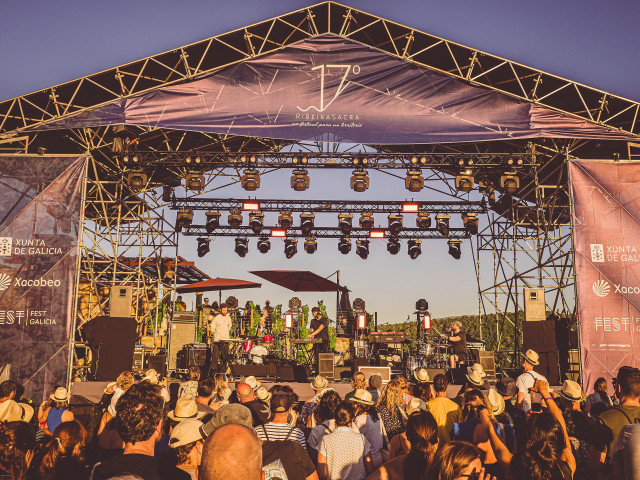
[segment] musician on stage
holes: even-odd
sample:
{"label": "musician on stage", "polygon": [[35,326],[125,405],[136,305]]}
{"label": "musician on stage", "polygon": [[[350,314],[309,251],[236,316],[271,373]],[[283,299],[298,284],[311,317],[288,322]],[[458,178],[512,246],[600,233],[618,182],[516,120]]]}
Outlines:
{"label": "musician on stage", "polygon": [[231,339],[230,331],[232,328],[232,320],[228,312],[228,306],[225,302],[220,305],[220,313],[214,317],[210,314],[209,333],[209,337],[212,341],[211,346],[212,352],[211,365],[216,371],[224,373],[227,366],[227,360],[229,356],[229,348],[228,343],[222,341]]}
{"label": "musician on stage", "polygon": [[319,307],[313,307],[311,311],[313,317],[310,324],[311,331],[308,336],[312,339],[317,338],[323,341],[320,343],[315,343],[313,347],[316,355],[316,360],[319,358],[318,353],[329,353],[329,342],[328,319],[322,315],[321,315]]}
{"label": "musician on stage", "polygon": [[256,335],[261,336],[268,335],[272,335],[273,325],[273,319],[272,315],[273,309],[270,305],[269,299],[265,301],[265,306],[262,310],[261,316]]}
{"label": "musician on stage", "polygon": [[452,353],[449,358],[450,368],[453,370],[459,362],[463,362],[467,360],[466,334],[462,329],[462,323],[456,320],[452,324],[449,330],[446,334],[442,334],[441,337],[447,340],[450,344],[452,348]]}

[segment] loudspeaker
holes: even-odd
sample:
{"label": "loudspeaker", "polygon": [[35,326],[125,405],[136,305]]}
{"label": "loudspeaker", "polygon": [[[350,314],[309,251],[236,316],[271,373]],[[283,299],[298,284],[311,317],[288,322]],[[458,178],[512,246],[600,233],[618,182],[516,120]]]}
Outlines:
{"label": "loudspeaker", "polygon": [[544,321],[546,317],[545,292],[543,288],[525,288],[523,293],[524,295],[524,303],[525,321]]}
{"label": "loudspeaker", "polygon": [[116,317],[129,318],[131,317],[132,303],[132,296],[133,286],[112,286],[110,290],[110,317]]}
{"label": "loudspeaker", "polygon": [[277,381],[295,382],[306,383],[308,380],[308,376],[309,372],[307,370],[308,367],[303,365],[284,365],[282,366],[277,366],[277,372],[276,377]]}
{"label": "loudspeaker", "polygon": [[135,347],[133,356],[132,369],[133,373],[142,373],[145,368],[145,353],[144,349],[139,347]]}
{"label": "loudspeaker", "polygon": [[145,370],[152,369],[156,370],[161,376],[166,376],[166,355],[162,354],[163,355],[147,355],[145,358]]}
{"label": "loudspeaker", "polygon": [[494,352],[488,351],[478,351],[478,361],[482,366],[484,370],[487,375],[487,380],[496,380],[495,359]]}
{"label": "loudspeaker", "polygon": [[334,354],[330,353],[318,353],[318,375],[323,376],[329,380],[334,381],[334,365],[335,363]]}
{"label": "loudspeaker", "polygon": [[168,368],[169,371],[175,371],[176,367],[176,359],[178,351],[180,351],[184,345],[196,343],[196,331],[197,325],[195,321],[171,321],[168,328],[168,349],[167,353],[169,361]]}
{"label": "loudspeaker", "polygon": [[427,371],[429,376],[430,381],[433,381],[434,377],[439,374],[445,374],[445,370],[444,369],[434,368],[426,368]]}
{"label": "loudspeaker", "polygon": [[82,332],[91,349],[92,355],[91,373],[95,380],[102,381],[114,381],[122,371],[132,370],[134,348],[135,344],[137,324],[133,318],[100,316],[88,321],[82,325]]}
{"label": "loudspeaker", "polygon": [[206,344],[187,344],[177,353],[176,360],[176,369],[182,373],[186,373],[190,367],[194,366],[199,367],[201,374],[201,378],[206,378],[209,374],[211,362],[211,352],[209,348]]}
{"label": "loudspeaker", "polygon": [[556,341],[556,336],[555,319],[550,319],[545,321],[523,322],[523,351],[531,349],[537,352],[540,358],[540,365],[534,367],[535,371],[545,376],[551,385],[560,385],[559,364],[559,350]]}
{"label": "loudspeaker", "polygon": [[254,376],[261,378],[276,378],[277,374],[277,367],[274,365],[266,365],[234,365],[231,367],[235,376],[242,377]]}
{"label": "loudspeaker", "polygon": [[353,361],[353,372],[359,371],[360,367],[370,366],[370,361],[366,358],[354,358]]}
{"label": "loudspeaker", "polygon": [[362,366],[358,366],[357,370],[365,374],[365,378],[368,383],[369,377],[376,374],[381,376],[383,384],[387,384],[391,378],[391,371],[390,367],[384,367]]}

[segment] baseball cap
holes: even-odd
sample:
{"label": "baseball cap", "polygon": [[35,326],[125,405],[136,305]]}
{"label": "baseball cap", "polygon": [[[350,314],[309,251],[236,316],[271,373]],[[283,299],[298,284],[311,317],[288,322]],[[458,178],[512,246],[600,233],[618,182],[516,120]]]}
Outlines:
{"label": "baseball cap", "polygon": [[276,413],[282,413],[288,411],[291,407],[292,403],[289,394],[279,393],[272,397],[270,408],[271,412]]}

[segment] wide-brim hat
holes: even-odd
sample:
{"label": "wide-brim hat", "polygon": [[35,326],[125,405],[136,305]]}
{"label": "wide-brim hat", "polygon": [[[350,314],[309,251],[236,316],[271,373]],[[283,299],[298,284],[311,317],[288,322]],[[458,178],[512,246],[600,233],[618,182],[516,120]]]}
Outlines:
{"label": "wide-brim hat", "polygon": [[267,390],[266,388],[261,386],[256,390],[255,395],[256,399],[257,399],[264,402],[268,402],[272,397],[272,393]]}
{"label": "wide-brim hat", "polygon": [[486,372],[484,371],[484,367],[480,364],[478,363],[474,363],[468,370],[469,372],[474,370],[480,373],[481,377],[484,378],[487,376]]}
{"label": "wide-brim hat", "polygon": [[420,411],[426,411],[427,409],[426,403],[421,399],[419,398],[413,397],[415,398],[412,398],[408,405],[407,404],[406,411],[407,415],[410,415],[415,412]]}
{"label": "wide-brim hat", "polygon": [[62,402],[69,401],[70,397],[70,394],[65,387],[58,387],[53,394],[51,394],[49,398],[54,401],[58,402]]}
{"label": "wide-brim hat", "polygon": [[23,421],[28,422],[33,418],[34,410],[30,405],[16,402],[13,400],[6,400],[0,404],[0,422]]}
{"label": "wide-brim hat", "polygon": [[[117,382],[111,382],[107,384],[104,390],[104,392],[105,394],[109,394],[114,393],[113,390],[117,384]],[[109,391],[109,389],[112,389],[112,391]]]}
{"label": "wide-brim hat", "polygon": [[229,424],[237,424],[252,428],[252,414],[248,407],[240,404],[227,404],[220,407],[210,421],[203,426],[203,431],[207,436],[220,427]]}
{"label": "wide-brim hat", "polygon": [[483,377],[479,371],[475,370],[471,370],[467,375],[466,373],[466,377],[469,382],[470,383],[475,386],[480,387],[484,386],[485,382]]}
{"label": "wide-brim hat", "polygon": [[243,382],[248,384],[254,391],[261,387],[261,382],[257,381],[256,377],[254,376],[247,376],[243,381]]}
{"label": "wide-brim hat", "polygon": [[453,326],[457,326],[458,328],[462,328],[462,322],[461,322],[457,320],[453,321],[451,325]]}
{"label": "wide-brim hat", "polygon": [[559,393],[561,397],[562,397],[569,401],[574,402],[581,402],[584,398],[584,394],[579,384],[574,381],[568,380],[564,380],[563,384]]}
{"label": "wide-brim hat", "polygon": [[349,400],[366,405],[372,405],[374,404],[371,393],[367,390],[363,389],[356,389],[353,396]]}
{"label": "wide-brim hat", "polygon": [[495,389],[491,388],[488,393],[487,397],[492,408],[492,411],[495,416],[499,415],[504,412],[505,408],[505,403],[504,399],[500,393]]}
{"label": "wide-brim hat", "polygon": [[206,413],[198,410],[197,404],[194,398],[190,397],[183,397],[178,399],[176,403],[175,409],[170,411],[167,415],[171,420],[180,422],[187,419],[201,419]]}
{"label": "wide-brim hat", "polygon": [[539,357],[538,353],[531,349],[528,349],[526,352],[522,353],[522,355],[528,363],[535,366],[539,365]]}
{"label": "wide-brim hat", "polygon": [[419,369],[414,370],[413,375],[416,381],[420,383],[428,383],[430,380],[430,378],[427,370],[423,368],[419,368]]}
{"label": "wide-brim hat", "polygon": [[504,396],[511,397],[515,396],[517,392],[516,382],[514,378],[509,377],[505,377],[498,382],[495,387],[498,393]]}
{"label": "wide-brim hat", "polygon": [[172,430],[169,441],[169,448],[175,448],[189,444],[206,438],[206,434],[203,428],[203,424],[201,421],[194,419],[187,419],[182,421]]}
{"label": "wide-brim hat", "polygon": [[151,369],[147,371],[146,371],[144,376],[141,381],[148,381],[154,384],[157,384],[158,380],[158,374],[156,370],[155,369]]}
{"label": "wide-brim hat", "polygon": [[324,376],[318,375],[312,380],[311,385],[312,389],[317,390],[315,391],[320,391],[324,389],[328,386],[328,381]]}

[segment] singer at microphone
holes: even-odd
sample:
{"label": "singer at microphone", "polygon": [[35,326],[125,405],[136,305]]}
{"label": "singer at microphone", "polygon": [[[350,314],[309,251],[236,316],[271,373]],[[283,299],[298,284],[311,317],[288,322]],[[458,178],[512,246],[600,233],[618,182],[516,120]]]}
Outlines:
{"label": "singer at microphone", "polygon": [[451,345],[452,349],[452,353],[449,359],[451,369],[455,369],[457,363],[467,361],[466,333],[462,330],[462,323],[459,321],[454,321],[446,334],[442,334],[442,337],[446,339]]}

